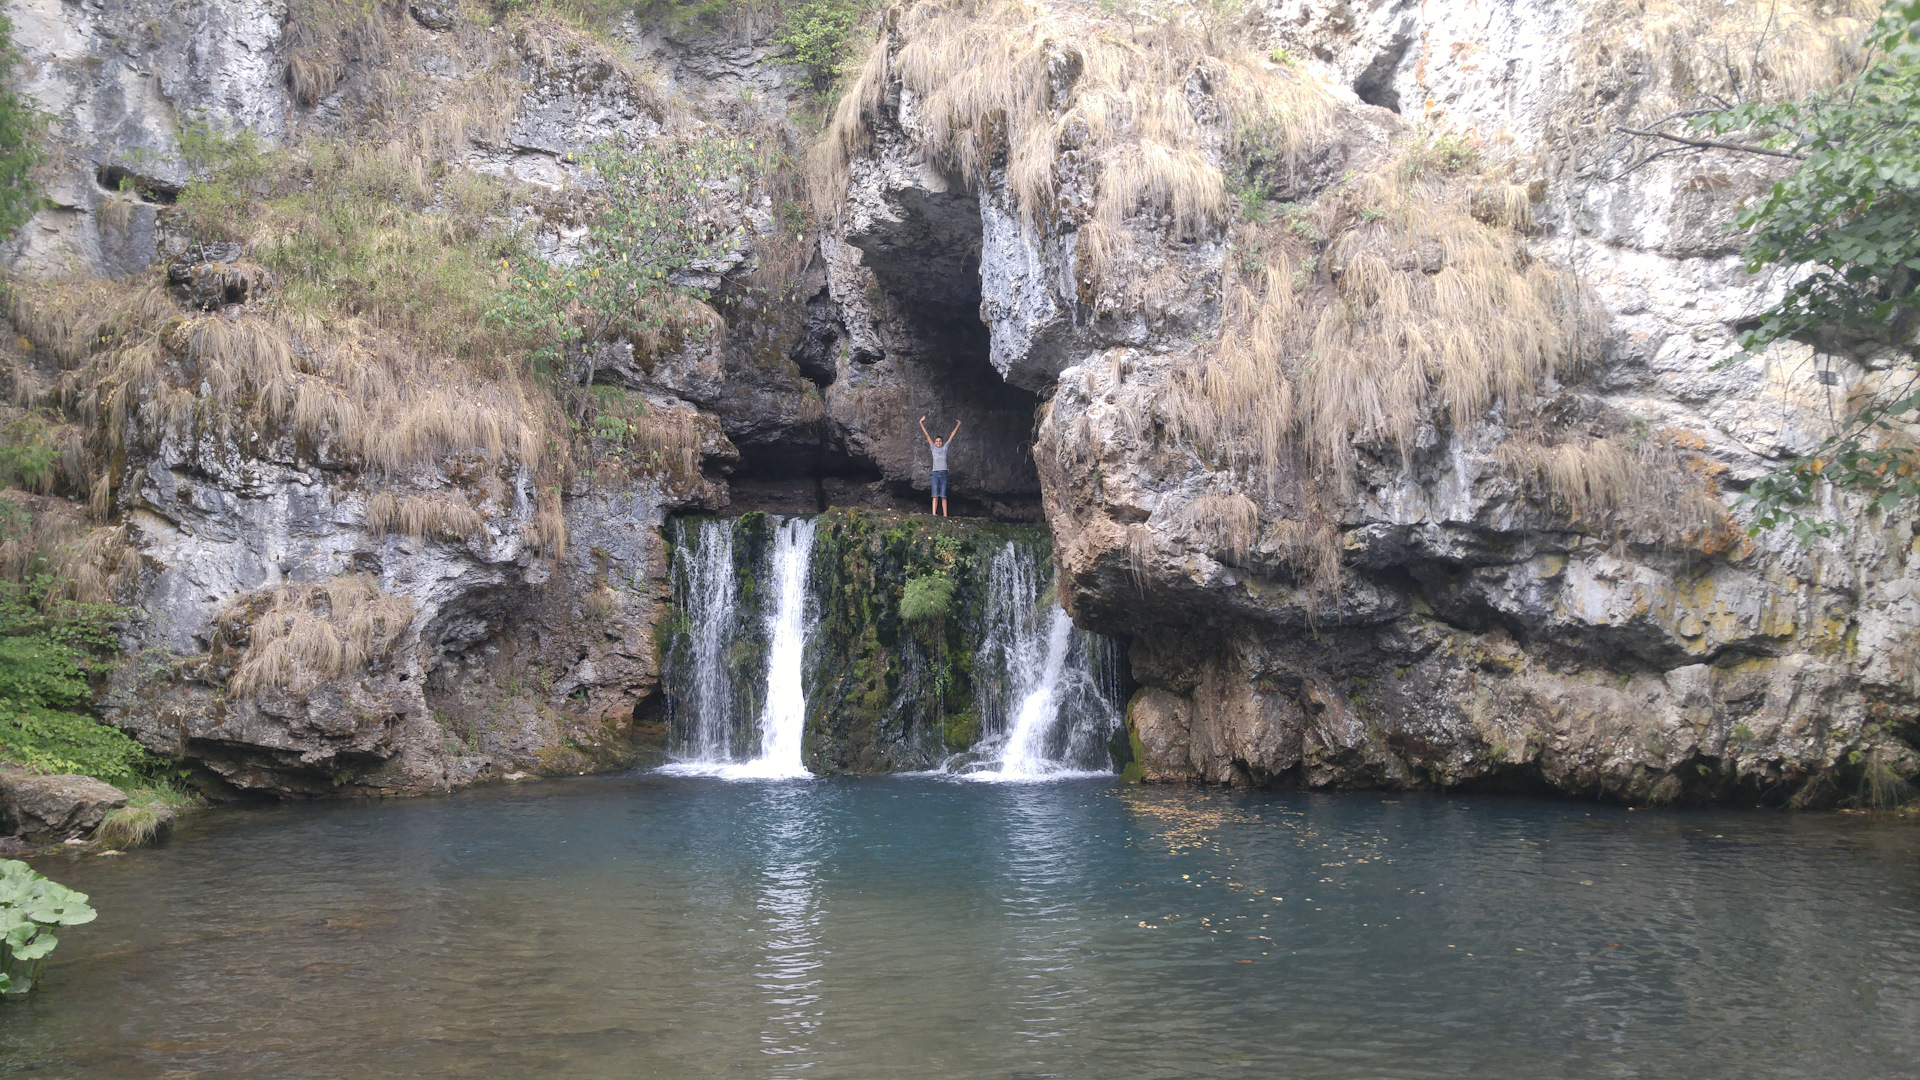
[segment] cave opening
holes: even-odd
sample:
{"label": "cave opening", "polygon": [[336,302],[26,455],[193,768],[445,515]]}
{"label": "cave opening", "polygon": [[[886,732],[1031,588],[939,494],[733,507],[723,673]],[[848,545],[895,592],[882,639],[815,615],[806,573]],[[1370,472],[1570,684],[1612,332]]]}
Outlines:
{"label": "cave opening", "polygon": [[808,301],[805,325],[788,358],[820,396],[817,415],[761,438],[734,439],[742,455],[729,476],[731,512],[808,513],[840,506],[925,512],[929,509],[932,459],[919,423],[924,415],[928,433],[944,438],[961,423],[950,452],[950,515],[1016,521],[1040,521],[1040,487],[1031,449],[1040,395],[1006,381],[992,361],[992,332],[983,318],[981,260],[984,229],[978,198],[958,188],[892,190],[886,213],[872,215],[847,228],[846,241],[858,253],[859,265]]}
{"label": "cave opening", "polygon": [[960,423],[951,451],[949,510],[952,515],[1038,521],[1040,487],[1031,449],[1040,396],[1006,381],[992,363],[992,331],[982,316],[982,253],[984,228],[979,198],[950,177],[947,188],[911,187],[893,192],[888,214],[875,216],[847,235],[886,298],[887,357],[872,357],[857,376],[888,383],[908,413],[899,418],[906,469],[886,468],[888,493],[914,510],[928,509],[931,460],[918,421],[925,414],[928,433],[944,439]]}

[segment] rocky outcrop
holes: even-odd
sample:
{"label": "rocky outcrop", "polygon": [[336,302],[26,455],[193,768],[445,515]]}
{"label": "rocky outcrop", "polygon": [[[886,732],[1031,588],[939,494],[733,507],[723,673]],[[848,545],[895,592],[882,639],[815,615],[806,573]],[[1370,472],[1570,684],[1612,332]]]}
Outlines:
{"label": "rocky outcrop", "polygon": [[[137,623],[101,711],[153,748],[199,760],[234,789],[285,795],[439,790],[510,772],[573,772],[631,761],[665,739],[659,688],[668,552],[659,528],[673,513],[918,508],[930,468],[919,426],[962,429],[951,454],[955,512],[1050,524],[1063,601],[1083,627],[1129,638],[1137,692],[1128,718],[1146,779],[1322,787],[1500,785],[1640,799],[1755,797],[1814,805],[1850,797],[1866,775],[1920,769],[1912,523],[1853,516],[1844,537],[1805,548],[1777,533],[1747,538],[1732,501],[1775,460],[1818,443],[1828,394],[1873,383],[1897,356],[1792,345],[1731,363],[1735,333],[1780,287],[1742,272],[1730,209],[1773,177],[1767,165],[1718,156],[1647,156],[1614,127],[1666,102],[1681,36],[1647,40],[1615,5],[1527,0],[1498,8],[1279,0],[1250,11],[1250,68],[1302,102],[1287,130],[1228,131],[1227,65],[1188,67],[1154,99],[1191,180],[1231,184],[1238,209],[1191,213],[1170,193],[1108,206],[1098,128],[1122,113],[1048,113],[1045,168],[1006,144],[962,163],[940,140],[954,129],[891,64],[915,24],[891,15],[845,172],[844,209],[819,241],[800,219],[800,180],[710,184],[703,209],[735,239],[680,275],[709,295],[713,333],[572,350],[553,377],[628,393],[635,412],[684,425],[687,461],[639,466],[592,443],[564,478],[503,465],[512,455],[445,455],[429,465],[367,470],[326,439],[222,439],[217,424],[132,446],[97,488],[138,554]],[[28,90],[58,119],[45,208],[6,252],[26,277],[163,275],[178,312],[241,320],[280,288],[241,242],[188,235],[171,204],[194,176],[196,138],[245,126],[267,147],[331,138],[510,182],[515,196],[495,216],[556,264],[578,258],[596,182],[581,160],[590,145],[744,135],[799,161],[798,80],[764,33],[616,21],[599,37],[444,3],[385,4],[341,27],[274,5],[12,3]],[[1433,364],[1349,378],[1351,398],[1431,383],[1423,416],[1311,428],[1263,371],[1338,382],[1250,296],[1295,295],[1315,319],[1370,272],[1426,285],[1464,265],[1461,244],[1495,250],[1518,282],[1566,281],[1562,351],[1522,371],[1485,372],[1466,328],[1440,326]],[[902,712],[899,678],[936,679],[935,667],[866,643],[829,697],[867,727],[813,745],[819,768],[851,771],[924,764],[963,710]],[[828,623],[850,644],[892,634],[881,600],[934,551],[926,527],[845,520],[830,530],[870,571]],[[267,636],[295,625],[352,638],[365,660],[351,675],[255,686],[239,676]],[[1454,171],[1425,190],[1459,211],[1447,237],[1362,251],[1339,240],[1408,211],[1387,180],[1424,167]],[[1241,392],[1205,379],[1261,341],[1254,403],[1208,432],[1194,401]],[[1035,100],[1058,110],[1094,71],[1064,45],[1046,54]],[[1188,47],[1149,24],[1114,25],[1135,57]],[[400,84],[419,120],[407,128],[383,104]],[[71,363],[40,342],[45,380]],[[1350,307],[1386,311],[1392,289]]]}
{"label": "rocky outcrop", "polygon": [[[1617,31],[1591,9],[1521,4],[1489,19],[1481,9],[1386,6],[1361,17],[1350,5],[1276,4],[1267,23],[1278,58],[1314,69],[1334,103],[1333,137],[1302,150],[1279,195],[1301,215],[1426,138],[1391,113],[1413,113],[1473,149],[1489,182],[1523,194],[1508,223],[1526,234],[1532,258],[1575,268],[1595,322],[1591,360],[1545,385],[1538,420],[1511,406],[1462,425],[1435,414],[1402,444],[1355,435],[1353,486],[1330,499],[1326,467],[1296,455],[1268,473],[1206,450],[1174,403],[1207,360],[1226,294],[1241,273],[1228,242],[1181,243],[1137,220],[1131,282],[1176,263],[1178,286],[1127,313],[1088,289],[1083,217],[1018,221],[1001,174],[987,174],[972,193],[983,213],[982,308],[1001,375],[1049,395],[1035,448],[1066,601],[1081,625],[1130,638],[1138,691],[1129,713],[1146,779],[1324,787],[1493,785],[1641,799],[1750,797],[1815,805],[1855,796],[1870,771],[1913,773],[1915,616],[1908,522],[1860,520],[1845,540],[1804,549],[1777,533],[1746,539],[1725,506],[1774,459],[1820,437],[1817,378],[1850,384],[1862,362],[1790,346],[1724,367],[1739,322],[1764,306],[1776,285],[1738,269],[1739,238],[1722,230],[1735,202],[1771,175],[1750,162],[1678,157],[1635,168],[1637,150],[1609,130],[1570,132],[1568,116],[1584,102],[1625,118],[1643,96],[1631,68],[1593,75],[1577,38]],[[933,154],[910,92],[896,79],[867,125],[871,148],[851,165],[850,242],[909,221],[957,185],[899,164]],[[1641,443],[1643,498],[1586,518],[1515,464],[1519,440],[1582,446],[1612,430]],[[1054,162],[1055,206],[1085,205],[1089,180],[1064,154]],[[1050,99],[1069,102],[1071,64]]]}
{"label": "rocky outcrop", "polygon": [[71,775],[42,775],[9,766],[0,766],[0,834],[16,836],[29,843],[54,843],[91,833],[111,811],[127,805],[128,797],[117,788],[91,777]]}

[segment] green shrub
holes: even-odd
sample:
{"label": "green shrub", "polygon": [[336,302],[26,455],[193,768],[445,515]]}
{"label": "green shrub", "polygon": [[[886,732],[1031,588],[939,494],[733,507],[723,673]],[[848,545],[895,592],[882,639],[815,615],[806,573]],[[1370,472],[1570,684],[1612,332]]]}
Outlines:
{"label": "green shrub", "polygon": [[906,583],[899,607],[899,614],[902,621],[910,623],[930,622],[945,617],[950,609],[955,585],[949,577],[935,574],[910,578]]}
{"label": "green shrub", "polygon": [[976,710],[970,709],[947,717],[944,725],[943,736],[948,747],[957,750],[964,750],[974,745],[980,738],[980,719]]}
{"label": "green shrub", "polygon": [[243,127],[233,132],[224,132],[203,121],[185,124],[178,137],[181,155],[187,166],[190,180],[177,197],[176,210],[192,236],[200,239],[243,240],[249,223],[244,211],[256,185],[268,174],[273,160],[251,130]]}
{"label": "green shrub", "polygon": [[787,9],[781,30],[776,36],[776,43],[790,50],[795,61],[805,66],[816,87],[824,88],[834,82],[846,60],[852,36],[865,12],[865,5],[859,0],[802,0]]}
{"label": "green shrub", "polygon": [[0,637],[0,756],[41,771],[84,774],[111,781],[131,777],[154,763],[151,755],[125,733],[69,709],[86,702],[89,687],[73,649],[43,635]]}
{"label": "green shrub", "polygon": [[[90,698],[89,670],[119,647],[112,625],[126,613],[116,605],[65,600],[71,584],[36,564],[21,582],[0,582],[0,758],[41,771],[89,775],[116,782],[150,771],[159,761],[126,734],[75,711]],[[0,540],[32,544],[33,518],[12,501],[0,498]]]}
{"label": "green shrub", "polygon": [[34,987],[48,954],[59,944],[52,927],[79,925],[93,921],[97,913],[85,903],[88,897],[48,879],[18,860],[0,860],[0,992],[22,995]]}
{"label": "green shrub", "polygon": [[87,775],[111,782],[133,777],[157,764],[152,755],[125,733],[81,714],[60,710],[0,705],[0,757],[42,772]]}
{"label": "green shrub", "polygon": [[10,486],[45,493],[53,488],[61,455],[60,449],[52,440],[51,425],[40,417],[28,414],[0,428],[0,486]]}
{"label": "green shrub", "polygon": [[21,57],[12,44],[13,27],[10,20],[0,15],[0,237],[9,236],[29,220],[38,206],[39,198],[30,174],[42,158],[39,137],[47,119],[28,99],[10,89],[13,69]]}
{"label": "green shrub", "polygon": [[710,189],[745,185],[752,179],[751,145],[735,139],[710,138],[690,141],[659,140],[634,150],[605,142],[586,155],[606,189],[598,215],[589,228],[585,250],[576,265],[555,265],[529,251],[506,260],[510,281],[496,296],[490,315],[496,323],[527,328],[544,341],[544,354],[625,336],[645,358],[679,336],[704,337],[717,317],[704,307],[709,291],[697,285],[675,283],[682,274],[714,263],[745,238],[740,226],[715,223],[704,211],[714,197]]}
{"label": "green shrub", "polygon": [[1479,157],[1478,147],[1466,137],[1455,133],[1436,133],[1422,128],[1416,134],[1401,164],[1402,171],[1411,178],[1433,173],[1451,175],[1466,171],[1477,164]]}

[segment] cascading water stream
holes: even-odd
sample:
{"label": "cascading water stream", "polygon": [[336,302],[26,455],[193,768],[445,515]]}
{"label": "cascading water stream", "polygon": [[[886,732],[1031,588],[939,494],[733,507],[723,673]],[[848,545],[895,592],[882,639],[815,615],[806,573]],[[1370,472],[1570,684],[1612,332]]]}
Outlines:
{"label": "cascading water stream", "polygon": [[997,554],[989,570],[989,602],[980,661],[992,675],[981,688],[988,734],[979,750],[978,765],[964,772],[969,778],[988,780],[1031,780],[1078,775],[1107,775],[1110,771],[1107,743],[1120,718],[1106,639],[1078,631],[1042,580],[1040,554],[1010,543]]}
{"label": "cascading water stream", "polygon": [[682,753],[688,762],[727,762],[731,756],[732,687],[726,664],[736,601],[732,532],[727,522],[707,521],[699,523],[697,536],[689,537],[684,522],[676,524],[676,604],[688,616],[691,670],[682,696],[670,700],[670,709],[686,719],[681,726],[688,734]]}
{"label": "cascading water stream", "polygon": [[1065,670],[1074,627],[1065,611],[1055,606],[1049,614],[1044,651],[1037,677],[1033,679],[1006,734],[1000,772],[1007,777],[1038,777],[1057,770],[1057,761],[1049,755],[1049,736],[1060,719],[1058,692]]}
{"label": "cascading water stream", "polygon": [[702,522],[696,544],[689,544],[683,525],[678,541],[676,598],[687,620],[687,674],[679,679],[675,718],[686,733],[679,759],[664,768],[669,772],[746,779],[798,778],[811,775],[801,762],[806,709],[803,669],[810,616],[807,584],[816,522],[809,518],[793,518],[777,523],[770,560],[770,587],[764,629],[767,644],[763,704],[758,718],[757,745],[753,756],[742,760],[743,747],[734,747],[735,695],[728,664],[739,619],[732,528],[729,522]]}
{"label": "cascading water stream", "polygon": [[766,629],[770,643],[765,701],[760,718],[760,753],[735,775],[772,779],[810,776],[802,762],[802,745],[807,711],[803,677],[805,646],[809,619],[807,586],[816,521],[809,518],[791,518],[778,525],[773,556],[773,609],[769,614]]}

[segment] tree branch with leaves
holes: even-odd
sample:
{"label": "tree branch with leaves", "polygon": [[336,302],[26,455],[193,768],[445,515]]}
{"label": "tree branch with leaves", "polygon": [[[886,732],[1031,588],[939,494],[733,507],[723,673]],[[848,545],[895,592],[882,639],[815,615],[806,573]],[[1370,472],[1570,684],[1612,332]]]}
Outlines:
{"label": "tree branch with leaves", "polygon": [[1876,509],[1889,512],[1920,498],[1920,449],[1905,429],[1920,418],[1920,146],[1920,2],[1893,0],[1864,43],[1865,62],[1858,74],[1838,87],[1794,102],[1742,104],[1688,118],[1700,145],[1799,160],[1798,167],[1739,213],[1732,226],[1752,232],[1743,259],[1750,274],[1774,265],[1795,268],[1785,296],[1740,337],[1733,363],[1784,339],[1892,349],[1904,352],[1909,377],[1891,389],[1849,397],[1830,437],[1811,453],[1795,457],[1752,484],[1741,501],[1752,509],[1754,532],[1786,524],[1804,542],[1831,533],[1836,526],[1817,512],[1828,489],[1860,493]]}

